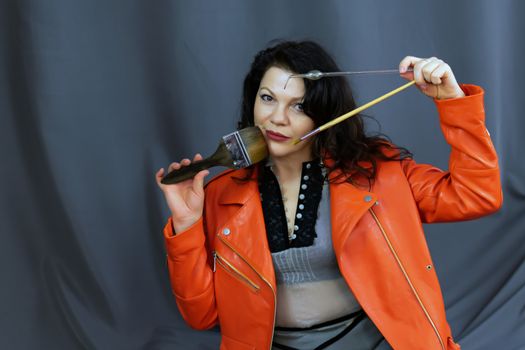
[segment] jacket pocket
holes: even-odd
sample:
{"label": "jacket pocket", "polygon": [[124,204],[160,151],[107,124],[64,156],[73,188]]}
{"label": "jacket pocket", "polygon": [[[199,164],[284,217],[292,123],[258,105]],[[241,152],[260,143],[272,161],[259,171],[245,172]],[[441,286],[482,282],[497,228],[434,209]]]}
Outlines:
{"label": "jacket pocket", "polygon": [[253,281],[248,277],[236,268],[229,262],[225,259],[218,253],[215,250],[214,254],[215,264],[219,266],[226,272],[233,277],[242,283],[248,286],[253,292],[257,292],[260,290],[260,286]]}
{"label": "jacket pocket", "polygon": [[229,337],[225,335],[221,335],[221,343],[220,350],[254,350],[256,346],[249,345]]}
{"label": "jacket pocket", "polygon": [[454,342],[452,338],[453,337],[448,337],[447,342],[447,350],[461,350],[461,349],[460,345]]}

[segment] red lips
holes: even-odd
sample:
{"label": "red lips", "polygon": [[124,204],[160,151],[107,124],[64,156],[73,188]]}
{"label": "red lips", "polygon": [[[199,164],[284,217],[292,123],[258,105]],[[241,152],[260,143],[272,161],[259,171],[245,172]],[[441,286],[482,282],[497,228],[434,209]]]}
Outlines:
{"label": "red lips", "polygon": [[267,135],[269,139],[276,141],[285,141],[290,139],[290,137],[288,137],[277,132],[269,131],[271,130],[266,130],[266,135]]}

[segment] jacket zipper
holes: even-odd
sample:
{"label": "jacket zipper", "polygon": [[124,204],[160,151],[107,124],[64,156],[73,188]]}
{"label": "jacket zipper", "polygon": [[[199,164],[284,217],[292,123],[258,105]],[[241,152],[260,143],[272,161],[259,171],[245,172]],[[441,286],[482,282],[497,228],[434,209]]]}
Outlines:
{"label": "jacket zipper", "polygon": [[369,210],[380,230],[389,247],[397,262],[397,263],[401,270],[411,289],[424,313],[426,317],[430,323],[440,343],[442,350],[446,350],[439,331],[436,326],[427,310],[424,305],[420,297],[413,284],[395,250],[389,239],[387,234],[375,213],[371,207]]}
{"label": "jacket zipper", "polygon": [[[223,243],[230,249],[238,256],[257,274],[269,287],[272,291],[272,292],[274,299],[274,312],[273,319],[272,332],[269,350],[271,350],[274,335],[277,303],[276,293],[274,289],[270,283],[266,280],[263,275],[252,266],[248,262],[244,257],[240,254],[225,240],[219,235],[218,236],[219,240]],[[214,255],[214,272],[215,270],[215,265],[217,254],[215,250]]]}
{"label": "jacket zipper", "polygon": [[236,268],[229,262],[219,254],[215,251],[213,252],[214,258],[214,272],[216,269],[216,265],[217,263],[223,267],[228,273],[241,282],[247,285],[255,292],[258,292],[260,288],[259,286]]}

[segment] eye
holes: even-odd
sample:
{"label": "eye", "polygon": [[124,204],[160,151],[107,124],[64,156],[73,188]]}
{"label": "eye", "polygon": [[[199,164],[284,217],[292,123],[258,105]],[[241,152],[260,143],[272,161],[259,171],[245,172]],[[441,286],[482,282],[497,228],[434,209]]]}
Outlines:
{"label": "eye", "polygon": [[297,111],[302,112],[304,111],[304,108],[303,103],[296,103],[294,106],[294,107]]}
{"label": "eye", "polygon": [[273,100],[273,98],[269,95],[265,94],[261,94],[260,97],[263,101],[269,102]]}

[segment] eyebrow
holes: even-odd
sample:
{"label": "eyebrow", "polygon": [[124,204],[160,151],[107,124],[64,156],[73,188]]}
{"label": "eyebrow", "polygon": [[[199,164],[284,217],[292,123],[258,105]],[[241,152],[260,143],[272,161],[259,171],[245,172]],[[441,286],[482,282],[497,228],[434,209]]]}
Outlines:
{"label": "eyebrow", "polygon": [[[264,89],[268,90],[271,94],[275,96],[276,94],[269,88],[265,86],[261,86],[259,90],[259,91],[263,89]],[[304,94],[303,96],[292,97],[293,100],[302,100],[304,98]]]}

